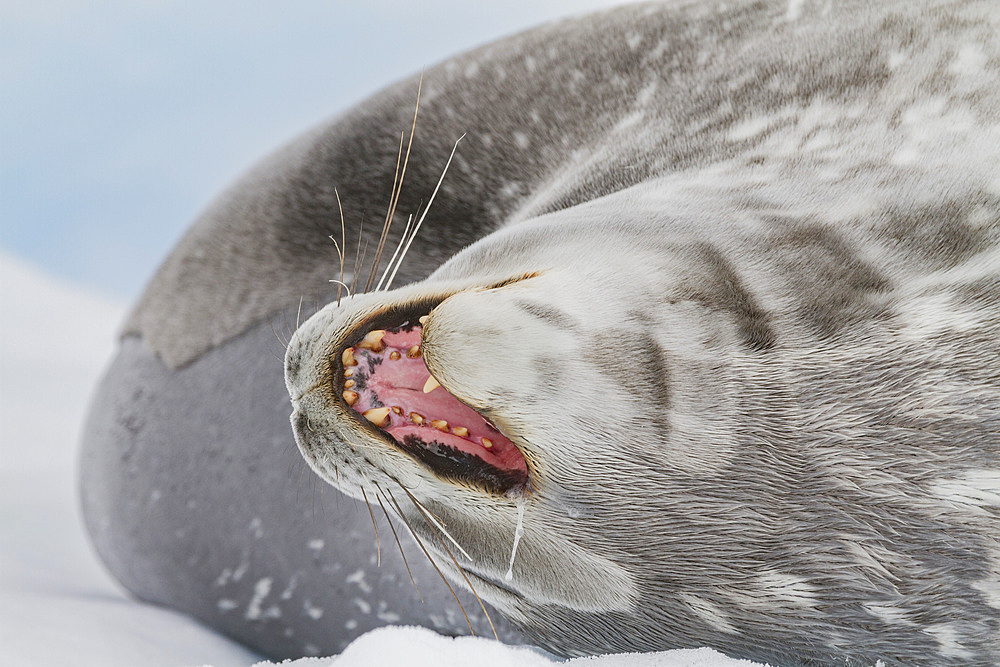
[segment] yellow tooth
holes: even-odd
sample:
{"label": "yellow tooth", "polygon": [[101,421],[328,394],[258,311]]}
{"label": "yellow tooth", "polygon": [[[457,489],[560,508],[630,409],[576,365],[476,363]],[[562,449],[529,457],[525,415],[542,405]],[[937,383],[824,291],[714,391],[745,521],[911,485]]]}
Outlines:
{"label": "yellow tooth", "polygon": [[493,442],[490,439],[486,438],[481,438],[481,442],[482,446],[486,448],[490,448],[493,446]]}
{"label": "yellow tooth", "polygon": [[392,406],[392,412],[393,412],[398,415],[402,415],[403,411],[402,407],[398,406]]}
{"label": "yellow tooth", "polygon": [[365,336],[362,341],[357,344],[358,347],[371,350],[375,352],[380,352],[385,349],[382,343],[382,339],[387,332],[384,330],[374,330],[368,332]]}
{"label": "yellow tooth", "polygon": [[409,418],[416,424],[423,424],[425,418],[421,414],[414,412],[409,412]]}
{"label": "yellow tooth", "polygon": [[416,358],[420,357],[422,353],[419,344],[413,346],[407,350],[406,355],[409,358]]}
{"label": "yellow tooth", "polygon": [[342,395],[344,400],[349,406],[353,406],[359,398],[359,395],[356,391],[344,391]]}
{"label": "yellow tooth", "polygon": [[370,409],[362,413],[364,417],[377,426],[382,427],[387,426],[390,420],[389,417],[390,408],[386,407]]}
{"label": "yellow tooth", "polygon": [[399,360],[401,357],[401,353],[395,350],[389,354],[389,358],[392,360]]}
{"label": "yellow tooth", "polygon": [[344,372],[345,379],[346,378],[350,378],[354,373],[354,369],[352,368],[346,368]]}
{"label": "yellow tooth", "polygon": [[438,387],[441,386],[437,379],[432,375],[430,375],[425,383],[423,387],[423,393],[429,393]]}
{"label": "yellow tooth", "polygon": [[446,432],[449,430],[449,426],[446,420],[431,420],[430,423],[433,427],[441,431]]}
{"label": "yellow tooth", "polygon": [[354,359],[354,352],[353,348],[346,348],[342,354],[342,363],[344,367],[355,366],[359,363]]}
{"label": "yellow tooth", "polygon": [[463,437],[467,436],[470,433],[466,427],[453,427],[452,432],[456,435]]}
{"label": "yellow tooth", "polygon": [[349,389],[353,387],[355,385],[355,381],[349,379],[344,382],[344,387],[345,389]]}
{"label": "yellow tooth", "polygon": [[426,315],[425,316],[421,316],[419,319],[419,323],[424,326],[429,318],[430,317]]}

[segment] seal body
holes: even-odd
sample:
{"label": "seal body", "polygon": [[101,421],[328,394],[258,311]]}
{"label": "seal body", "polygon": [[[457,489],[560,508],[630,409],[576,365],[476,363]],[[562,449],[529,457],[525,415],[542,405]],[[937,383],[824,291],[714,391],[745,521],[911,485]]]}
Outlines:
{"label": "seal body", "polygon": [[[452,582],[473,589],[535,642],[565,655],[703,646],[774,664],[993,664],[1000,661],[1000,91],[1000,16],[992,3],[825,4],[789,3],[639,5],[539,29],[445,62],[425,74],[417,134],[397,209],[409,213],[429,198],[454,141],[464,135],[419,238],[399,267],[405,287],[338,299],[326,280],[338,277],[326,236],[339,230],[338,194],[343,195],[348,247],[378,244],[377,234],[355,227],[363,211],[387,200],[416,81],[403,82],[269,159],[203,217],[165,264],[129,324],[168,365],[192,367],[234,343],[255,319],[293,310],[300,295],[331,301],[294,332],[284,360],[295,438],[309,466],[344,493],[385,506],[385,517],[406,525]],[[85,507],[103,553],[128,551],[96,520],[109,512],[94,487],[119,465],[103,438],[91,434],[85,461]],[[421,363],[404,361],[393,344],[419,341]],[[259,472],[240,470],[234,480],[250,490]],[[208,550],[232,540],[216,534],[201,537]],[[379,274],[360,263],[357,283]],[[345,563],[360,556],[344,547],[336,555]],[[285,504],[268,510],[280,521]],[[249,457],[262,447],[248,438]]]}

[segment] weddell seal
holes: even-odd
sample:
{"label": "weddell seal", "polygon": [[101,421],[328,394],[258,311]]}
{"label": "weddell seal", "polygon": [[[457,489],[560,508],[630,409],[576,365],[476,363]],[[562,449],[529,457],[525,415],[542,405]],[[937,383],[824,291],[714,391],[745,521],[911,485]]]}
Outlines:
{"label": "weddell seal", "polygon": [[[476,629],[569,655],[706,646],[772,664],[999,664],[1000,646],[1000,10],[993,2],[793,2],[643,3],[543,27],[464,54],[392,87],[264,160],[205,213],[167,259],[129,318],[119,357],[100,388],[85,436],[82,479],[85,516],[99,552],[117,576],[141,597],[173,605],[274,657],[331,651],[378,623],[411,622],[458,634],[466,623],[432,568],[441,569]],[[272,327],[297,322],[302,296],[315,312],[288,339],[284,367],[297,449],[320,478],[361,503],[310,488],[293,456]],[[395,534],[408,561],[387,550]]]}

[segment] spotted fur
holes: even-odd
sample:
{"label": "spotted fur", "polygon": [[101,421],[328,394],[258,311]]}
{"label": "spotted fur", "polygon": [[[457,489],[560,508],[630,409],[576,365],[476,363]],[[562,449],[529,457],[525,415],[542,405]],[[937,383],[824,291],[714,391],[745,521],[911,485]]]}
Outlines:
{"label": "spotted fur", "polygon": [[[314,469],[347,493],[402,484],[443,521],[471,558],[459,561],[480,593],[542,645],[565,655],[711,645],[733,655],[781,664],[1000,664],[1000,37],[1000,11],[994,2],[792,2],[640,4],[547,27],[460,56],[426,72],[421,127],[400,207],[414,210],[455,139],[466,133],[420,246],[404,267],[413,285],[325,307],[293,337],[286,361],[298,445]],[[208,222],[161,270],[160,289],[147,293],[131,321],[171,363],[181,365],[246,322],[331,277],[331,253],[312,250],[332,230],[338,186],[349,221],[384,199],[414,83],[408,80],[304,139],[257,171],[238,193],[243,227]],[[517,512],[516,501],[448,483],[359,427],[330,388],[331,356],[348,330],[382,307],[441,297],[424,330],[426,363],[447,389],[491,419],[523,449],[533,480],[511,582],[505,579]],[[216,280],[235,264],[243,277],[209,299],[184,298]],[[213,247],[215,264],[200,262],[193,245]],[[433,551],[431,528],[411,522]],[[539,275],[489,290],[489,286],[532,272]],[[464,580],[438,549],[450,577]]]}

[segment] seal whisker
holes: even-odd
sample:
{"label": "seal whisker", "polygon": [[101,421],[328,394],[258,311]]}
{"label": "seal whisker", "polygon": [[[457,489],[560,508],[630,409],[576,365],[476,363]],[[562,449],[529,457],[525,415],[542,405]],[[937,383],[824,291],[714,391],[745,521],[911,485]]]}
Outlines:
{"label": "seal whisker", "polygon": [[[335,186],[334,190],[337,201],[341,226],[341,242],[338,246],[338,250],[340,267],[340,281],[343,285],[344,273],[344,263],[346,247],[346,233],[345,222],[341,200],[339,196],[339,192]],[[337,303],[339,308],[341,300],[341,293],[338,288],[338,299]]]}
{"label": "seal whisker", "polygon": [[410,491],[404,488],[405,491],[413,503],[418,509],[439,531],[445,535],[468,560],[473,561],[471,557],[464,549],[451,535],[437,518],[431,513],[414,497]]}
{"label": "seal whisker", "polygon": [[360,487],[364,499],[371,518],[371,519],[376,541],[377,553],[377,567],[380,567],[381,563],[381,557],[380,542],[377,527],[369,500],[368,501],[367,495],[363,487]]}
{"label": "seal whisker", "polygon": [[406,518],[398,502],[389,490],[385,490],[398,515],[416,541],[419,546],[451,593],[463,614],[472,635],[476,635],[470,620],[462,604],[454,590],[432,557],[420,538],[417,535],[411,524]]}
{"label": "seal whisker", "polygon": [[366,293],[369,290],[380,263],[385,241],[392,223],[401,192],[402,185],[410,156],[420,102],[422,86],[423,73],[422,71],[419,80],[413,118],[402,169],[399,176],[398,184],[394,184],[394,192],[390,200],[390,204],[382,234],[365,289]]}
{"label": "seal whisker", "polygon": [[463,133],[455,142],[450,155],[446,164],[424,211],[420,218],[419,218],[396,266],[392,273],[386,286],[387,291],[392,283],[398,269],[402,262],[428,213],[437,194],[450,165],[453,159],[459,143],[466,135]]}
{"label": "seal whisker", "polygon": [[[335,279],[331,279],[327,282],[339,284],[337,285],[347,290],[348,294],[347,295],[349,298],[351,295],[351,288],[347,284],[340,280]],[[338,286],[338,296],[340,292],[340,288]],[[339,307],[339,301],[338,304]],[[339,295],[338,298],[339,300]]]}
{"label": "seal whisker", "polygon": [[[405,135],[405,131],[401,131],[397,159],[389,203],[377,246],[365,287],[364,292],[368,292],[376,270],[376,267],[380,260],[382,251],[391,223],[394,210],[394,206],[398,193],[401,189],[401,180],[399,176],[400,160],[402,156],[402,149]],[[407,160],[409,156],[409,145],[407,151]],[[410,138],[412,144],[412,133]]]}
{"label": "seal whisker", "polygon": [[297,312],[296,319],[295,332],[297,336],[300,325],[301,312],[304,296],[300,296]]}
{"label": "seal whisker", "polygon": [[273,322],[269,322],[269,325],[273,334],[278,342],[281,344],[283,350],[287,351],[289,341],[282,339],[277,332],[274,327]]}
{"label": "seal whisker", "polygon": [[[445,550],[478,602],[489,623],[495,639],[500,641],[492,620],[483,602],[475,588],[469,579],[464,569],[459,563],[449,548],[440,535],[441,532],[446,536],[471,560],[467,553],[466,554],[462,548],[435,520],[434,524],[438,529],[438,531],[432,531],[441,546]],[[400,484],[400,486],[425,518],[426,522],[430,517],[429,513],[424,510],[422,505],[416,499],[411,492]],[[427,525],[432,525],[429,521]]]}
{"label": "seal whisker", "polygon": [[406,225],[394,252],[381,277],[375,289],[375,292],[381,291],[383,283],[396,261],[398,255],[409,234],[413,218],[413,214],[409,214]]}
{"label": "seal whisker", "polygon": [[359,271],[359,265],[362,260],[362,245],[364,225],[364,214],[363,214],[359,225],[358,238],[352,278],[351,291],[354,292],[357,282]]}
{"label": "seal whisker", "polygon": [[[382,509],[398,547],[403,561],[412,584],[421,602],[424,602],[423,596],[416,584],[406,557],[394,526],[382,500],[380,492],[376,490],[376,499]],[[376,483],[377,490],[379,488]]]}

